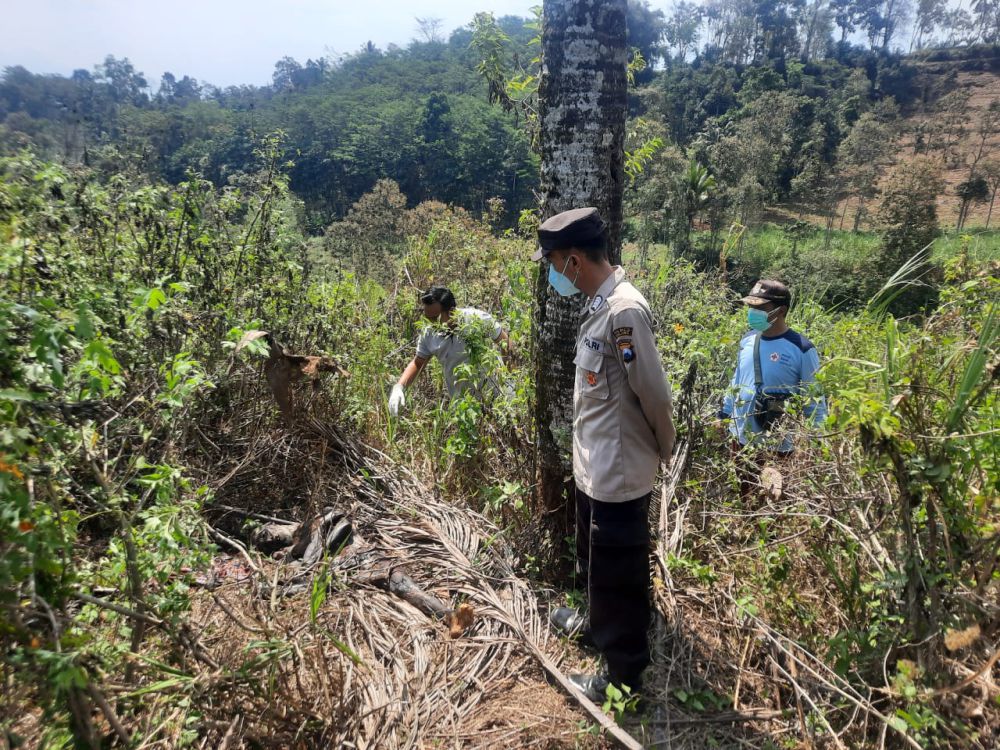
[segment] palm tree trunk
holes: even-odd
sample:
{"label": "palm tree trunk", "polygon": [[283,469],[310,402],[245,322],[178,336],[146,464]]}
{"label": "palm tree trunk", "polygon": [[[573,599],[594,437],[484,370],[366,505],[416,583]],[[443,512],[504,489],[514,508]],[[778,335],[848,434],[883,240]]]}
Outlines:
{"label": "palm tree trunk", "polygon": [[[539,85],[542,220],[562,211],[582,206],[596,206],[609,226],[612,263],[620,262],[624,173],[624,139],[627,90],[626,0],[545,0],[542,21],[542,73]],[[541,264],[536,285],[537,312],[535,321],[536,449],[539,509],[550,513],[567,507],[565,491],[570,474],[575,341],[583,299],[559,297],[547,284],[547,264]]]}

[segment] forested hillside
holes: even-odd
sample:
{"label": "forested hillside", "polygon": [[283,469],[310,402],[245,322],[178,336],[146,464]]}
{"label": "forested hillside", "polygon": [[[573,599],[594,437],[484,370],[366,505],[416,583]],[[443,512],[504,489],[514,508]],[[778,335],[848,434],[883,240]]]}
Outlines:
{"label": "forested hillside", "polygon": [[[577,563],[570,455],[573,384],[558,425],[537,408],[575,341],[584,297],[553,292],[547,263],[529,262],[554,193],[552,142],[572,145],[594,135],[595,110],[569,101],[558,129],[543,117],[555,96],[541,59],[559,15],[497,19],[483,12],[443,39],[432,27],[405,47],[364,47],[335,59],[277,61],[271,86],[218,88],[177,71],[157,82],[116,56],[66,77],[8,67],[0,79],[0,681],[0,749],[27,748],[758,748],[996,749],[1000,737],[1000,283],[1000,5],[854,0],[680,2],[670,8],[618,0],[561,0],[608,40],[597,56],[615,70],[620,117],[591,141],[619,145],[597,196],[620,207],[618,256],[656,321],[649,347],[671,383],[678,440],[651,496],[651,663],[640,696],[611,687],[596,704],[567,684],[567,674],[599,670],[597,654],[547,627],[550,610],[585,605],[590,592]],[[735,440],[722,413],[750,318],[740,300],[762,276],[792,287],[789,324],[815,347],[825,419],[813,420],[805,394],[790,395],[781,424],[796,448],[789,456]],[[460,337],[468,353],[458,372],[482,385],[450,396],[442,363],[432,359],[393,409],[391,395],[427,332]],[[446,330],[423,317],[422,293],[440,284],[499,322],[505,337],[474,324]],[[556,493],[543,494],[545,467],[554,467]],[[542,315],[565,308],[561,329]]]}
{"label": "forested hillside", "polygon": [[[252,164],[256,141],[280,129],[291,161],[290,187],[304,202],[309,230],[319,233],[383,177],[394,180],[412,205],[429,198],[482,213],[490,197],[504,200],[508,224],[533,203],[532,189],[537,186],[537,159],[531,149],[531,112],[515,106],[528,101],[537,82],[538,23],[512,17],[493,22],[482,19],[440,41],[434,38],[383,51],[371,45],[336,59],[277,61],[271,86],[217,88],[184,75],[164,74],[159,82],[149,80],[127,60],[112,58],[66,77],[36,75],[20,67],[7,68],[0,83],[0,142],[7,150],[30,143],[49,157],[115,168],[123,158],[152,176],[177,184],[192,170],[220,186]],[[921,154],[934,162],[944,178],[939,197],[944,217],[983,226],[996,193],[998,115],[1000,56],[997,46],[983,45],[901,54],[892,44],[894,19],[865,18],[861,5],[838,9],[820,2],[808,6],[683,5],[668,13],[641,3],[630,5],[630,43],[647,65],[635,75],[631,111],[638,147],[654,138],[707,168],[717,189],[703,208],[752,225],[768,207],[792,201],[802,211],[856,228],[871,226],[878,190],[891,166]],[[489,106],[482,74],[509,73],[502,99],[512,114]],[[982,20],[971,39],[991,41],[994,21]],[[870,43],[859,46],[846,41],[847,34],[866,27]],[[938,20],[939,29],[957,39],[958,20]],[[663,197],[680,201],[680,186],[662,186]],[[656,234],[668,242],[676,231],[663,221]]]}
{"label": "forested hillside", "polygon": [[[289,173],[293,190],[303,200],[312,229],[319,232],[334,217],[339,217],[380,178],[394,179],[412,202],[433,198],[481,211],[490,197],[500,197],[511,205],[528,205],[538,169],[526,137],[513,120],[488,105],[469,44],[470,32],[456,32],[448,43],[426,42],[385,51],[370,47],[336,61],[308,61],[304,66],[289,58],[276,62],[273,86],[216,88],[168,74],[153,89],[128,61],[109,58],[91,73],[80,69],[69,79],[33,75],[22,69],[8,69],[4,75],[0,107],[5,125],[3,141],[7,148],[31,141],[49,156],[116,168],[123,157],[152,176],[177,184],[192,170],[223,186],[232,176],[251,169],[259,138],[281,130],[293,165]],[[511,20],[512,31],[525,39],[522,20]]]}

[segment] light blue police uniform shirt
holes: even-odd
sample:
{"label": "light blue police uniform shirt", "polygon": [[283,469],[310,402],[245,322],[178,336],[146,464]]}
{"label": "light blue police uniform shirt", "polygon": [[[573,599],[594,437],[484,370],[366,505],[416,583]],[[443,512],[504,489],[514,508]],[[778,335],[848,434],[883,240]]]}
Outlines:
{"label": "light blue police uniform shirt", "polygon": [[[807,397],[804,406],[804,413],[817,426],[823,423],[827,413],[826,404],[815,383],[815,375],[819,367],[818,353],[814,345],[804,336],[790,329],[777,337],[769,337],[750,330],[741,338],[737,364],[719,416],[730,420],[729,427],[731,435],[743,445],[756,440],[763,433],[751,415],[756,387],[754,361],[754,343],[757,336],[761,335],[760,360],[764,391],[770,395],[802,395]],[[791,435],[778,433],[782,440],[777,448],[780,453],[792,450]]]}

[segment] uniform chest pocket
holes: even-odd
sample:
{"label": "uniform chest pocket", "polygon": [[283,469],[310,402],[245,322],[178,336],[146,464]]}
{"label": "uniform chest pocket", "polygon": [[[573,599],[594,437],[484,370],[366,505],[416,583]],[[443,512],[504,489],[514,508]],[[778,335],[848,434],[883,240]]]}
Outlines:
{"label": "uniform chest pocket", "polygon": [[577,390],[580,395],[590,398],[605,400],[609,398],[609,389],[606,370],[604,366],[606,357],[600,352],[580,347],[573,362],[576,366]]}

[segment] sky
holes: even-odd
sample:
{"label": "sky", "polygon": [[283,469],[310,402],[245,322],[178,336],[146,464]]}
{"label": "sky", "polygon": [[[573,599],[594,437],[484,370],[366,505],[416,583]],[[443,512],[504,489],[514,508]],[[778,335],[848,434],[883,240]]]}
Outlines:
{"label": "sky", "polygon": [[530,8],[542,0],[41,0],[2,0],[6,31],[0,49],[0,68],[19,64],[36,73],[70,74],[75,68],[91,69],[108,54],[129,59],[155,89],[164,70],[179,78],[185,74],[217,86],[270,83],[275,61],[289,55],[299,61],[354,52],[369,40],[384,50],[391,42],[403,46],[419,36],[416,18],[439,18],[444,39],[455,29],[469,23],[477,11],[492,11],[497,15],[530,15]]}

